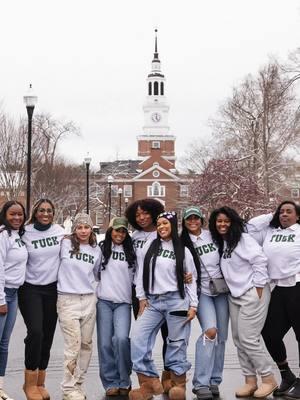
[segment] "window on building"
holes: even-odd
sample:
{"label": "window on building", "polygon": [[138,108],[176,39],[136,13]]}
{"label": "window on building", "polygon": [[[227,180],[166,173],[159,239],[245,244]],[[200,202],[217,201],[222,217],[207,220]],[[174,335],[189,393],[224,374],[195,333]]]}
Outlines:
{"label": "window on building", "polygon": [[291,189],[291,197],[295,199],[295,198],[299,198],[299,189]]}
{"label": "window on building", "polygon": [[96,225],[101,226],[103,223],[103,213],[101,211],[97,211],[96,214]]}
{"label": "window on building", "polygon": [[165,197],[165,186],[160,185],[160,183],[158,182],[154,182],[152,185],[147,187],[147,195],[150,197]]}
{"label": "window on building", "polygon": [[152,175],[154,178],[158,178],[160,176],[160,172],[158,170],[154,170],[152,173]]}
{"label": "window on building", "polygon": [[154,95],[158,95],[159,93],[158,94],[159,85],[157,81],[155,81],[154,84]]}
{"label": "window on building", "polygon": [[164,84],[162,81],[160,85],[161,87],[161,94],[163,97],[164,93]]}
{"label": "window on building", "polygon": [[124,185],[123,192],[125,198],[128,197],[132,197],[132,185]]}
{"label": "window on building", "polygon": [[188,197],[189,195],[189,186],[187,185],[180,185],[180,197]]}
{"label": "window on building", "polygon": [[152,141],[152,149],[159,149],[160,147],[160,141]]}
{"label": "window on building", "polygon": [[112,185],[111,188],[111,196],[114,197],[118,197],[118,185]]}
{"label": "window on building", "polygon": [[152,94],[152,84],[150,81],[148,84],[148,93],[150,97]]}

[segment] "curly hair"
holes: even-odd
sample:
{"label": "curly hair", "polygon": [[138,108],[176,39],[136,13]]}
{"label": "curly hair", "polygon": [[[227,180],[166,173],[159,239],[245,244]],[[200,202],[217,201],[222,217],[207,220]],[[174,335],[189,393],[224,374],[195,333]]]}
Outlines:
{"label": "curly hair", "polygon": [[164,211],[164,207],[162,203],[157,200],[149,198],[145,198],[145,199],[138,200],[129,205],[125,211],[125,215],[129,222],[132,227],[136,230],[142,230],[142,228],[137,224],[136,219],[136,213],[138,208],[150,214],[152,219],[152,223],[155,225],[156,220],[158,215],[162,212]]}
{"label": "curly hair", "polygon": [[300,224],[300,207],[293,201],[286,200],[282,202],[281,202],[277,208],[269,225],[270,225],[270,227],[276,228],[281,227],[279,216],[280,214],[281,207],[286,204],[290,204],[295,207],[296,214],[299,218],[298,217],[297,223]]}
{"label": "curly hair", "polygon": [[[174,212],[174,217],[168,219],[171,225],[171,236],[175,255],[176,263],[176,273],[178,289],[182,298],[185,298],[184,283],[184,247],[179,237],[178,232],[178,227],[177,218]],[[143,286],[146,294],[150,293],[149,292],[150,278],[150,262],[151,264],[151,275],[152,289],[154,285],[156,261],[158,254],[161,248],[161,239],[158,233],[156,240],[155,238],[153,242],[152,242],[146,254],[144,259],[143,272]]]}
{"label": "curly hair", "polygon": [[227,248],[228,252],[232,252],[238,244],[241,238],[243,232],[246,232],[246,228],[244,220],[240,217],[236,211],[230,207],[224,206],[213,211],[210,216],[209,221],[209,229],[211,233],[213,240],[218,247],[220,255],[224,254],[223,253],[224,247],[224,239],[217,230],[216,225],[216,221],[219,214],[223,214],[227,216],[230,220],[231,224],[226,235]]}
{"label": "curly hair", "polygon": [[22,208],[24,219],[19,229],[19,235],[21,236],[24,232],[24,225],[26,217],[26,213],[23,204],[18,201],[14,200],[10,200],[12,201],[7,201],[2,207],[1,211],[0,212],[0,225],[4,225],[4,226],[1,230],[1,232],[6,229],[10,237],[12,229],[11,225],[8,223],[6,215],[8,210],[8,209],[14,205],[18,205]]}
{"label": "curly hair", "polygon": [[45,198],[41,198],[34,204],[31,210],[30,216],[27,222],[26,221],[26,225],[30,224],[34,224],[36,221],[37,223],[36,214],[38,210],[38,209],[42,203],[49,203],[53,211],[53,217],[55,214],[55,208],[53,202],[49,199]]}
{"label": "curly hair", "polygon": [[[197,273],[197,285],[200,286],[201,278],[201,267],[199,259],[199,255],[197,253],[189,234],[189,232],[186,226],[185,225],[185,219],[182,219],[182,229],[181,233],[180,238],[183,244],[183,246],[187,247],[190,251],[192,255],[196,269]],[[203,221],[203,218],[201,218],[201,221]]]}
{"label": "curly hair", "polygon": [[[108,263],[112,253],[112,239],[111,234],[113,229],[111,226],[106,232],[104,240],[99,243],[99,245],[101,249],[103,257],[102,266],[102,270],[105,270],[105,268]],[[135,263],[136,257],[133,245],[132,240],[127,230],[126,231],[126,235],[124,240],[122,243],[127,263],[128,263],[128,268],[133,268],[135,267]]]}

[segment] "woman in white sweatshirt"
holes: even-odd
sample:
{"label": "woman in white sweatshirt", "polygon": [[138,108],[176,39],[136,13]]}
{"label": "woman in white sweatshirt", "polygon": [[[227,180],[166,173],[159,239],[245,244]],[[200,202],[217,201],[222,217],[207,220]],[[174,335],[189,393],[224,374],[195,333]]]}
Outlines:
{"label": "woman in white sweatshirt", "polygon": [[29,219],[25,226],[25,232],[22,239],[26,246],[28,253],[28,258],[24,285],[19,288],[19,307],[27,329],[27,335],[25,339],[25,383],[23,387],[28,400],[47,400],[51,398],[44,386],[45,381],[46,369],[48,365],[57,319],[56,302],[57,304],[57,277],[60,258],[59,260],[60,247],[64,234],[64,229],[57,224],[54,224],[54,217],[55,211],[53,203],[48,199],[40,199],[34,205]]}
{"label": "woman in white sweatshirt", "polygon": [[28,254],[25,246],[20,237],[24,231],[25,214],[25,210],[22,204],[16,201],[8,201],[3,206],[0,212],[0,350],[0,399],[13,400],[4,392],[3,388],[8,356],[8,348],[11,334],[16,320],[18,303],[17,294],[18,288],[23,284],[25,276],[25,271]]}
{"label": "woman in white sweatshirt", "polygon": [[292,201],[283,201],[277,208],[274,215],[270,214],[259,216],[250,220],[248,224],[248,232],[260,242],[268,259],[268,265],[270,277],[275,285],[275,287],[272,291],[270,304],[266,321],[262,333],[265,343],[270,354],[277,365],[281,375],[282,381],[279,388],[272,394],[275,396],[282,396],[286,395],[292,399],[300,399],[300,379],[296,377],[289,367],[287,359],[287,353],[283,339],[287,332],[293,328],[298,346],[299,362],[300,364],[300,210],[299,206]]}
{"label": "woman in white sweatshirt", "polygon": [[100,267],[96,273],[96,277],[99,281],[97,288],[97,327],[98,349],[100,372],[100,377],[107,396],[127,395],[131,387],[130,374],[131,376],[131,367],[129,335],[131,319],[132,285],[136,258],[132,242],[128,232],[128,220],[124,217],[115,217],[111,221],[104,240],[100,242],[101,256]]}
{"label": "woman in white sweatshirt", "polygon": [[78,213],[75,218],[72,227],[72,234],[64,238],[62,242],[57,286],[58,294],[57,309],[59,322],[64,338],[64,375],[62,384],[63,400],[83,400],[86,398],[82,388],[84,377],[88,368],[92,352],[92,337],[95,325],[96,313],[96,303],[94,270],[97,270],[100,260],[100,250],[94,233],[92,220],[88,214]]}
{"label": "woman in white sweatshirt", "polygon": [[[191,365],[187,359],[186,353],[190,332],[190,321],[195,317],[198,303],[196,282],[197,276],[193,258],[189,250],[183,246],[178,236],[177,227],[177,217],[175,212],[163,212],[158,217],[156,222],[157,228],[157,237],[152,243],[144,256],[143,264],[139,266],[136,289],[140,304],[139,316],[133,327],[131,345],[131,354],[133,365],[133,370],[137,373],[139,382],[141,388],[132,390],[129,394],[130,400],[148,400],[151,396],[163,393],[163,388],[159,380],[159,375],[152,359],[152,351],[157,333],[164,322],[168,324],[168,338],[165,359],[165,366],[170,370],[172,386],[168,393],[170,399],[185,400],[185,392],[186,372],[190,369]],[[184,271],[193,273],[194,278],[191,284],[184,285]]]}
{"label": "woman in white sweatshirt", "polygon": [[[262,398],[268,396],[277,388],[277,384],[272,373],[272,369],[262,344],[261,333],[267,314],[270,296],[269,278],[267,268],[267,259],[258,243],[245,231],[244,223],[236,211],[228,207],[222,207],[213,211],[209,220],[209,227],[212,237],[218,248],[221,256],[220,265],[225,279],[230,290],[229,301],[229,307],[233,340],[238,350],[239,360],[245,380],[245,385],[236,391],[236,397],[249,397]],[[257,387],[257,373],[261,376],[262,383]]]}

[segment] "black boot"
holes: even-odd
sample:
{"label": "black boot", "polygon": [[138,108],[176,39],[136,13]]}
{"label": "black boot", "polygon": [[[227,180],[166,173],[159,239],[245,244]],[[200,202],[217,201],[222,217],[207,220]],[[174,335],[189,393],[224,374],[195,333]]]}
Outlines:
{"label": "black boot", "polygon": [[296,381],[296,377],[290,369],[288,365],[288,363],[286,363],[286,364],[278,366],[279,367],[282,380],[280,385],[278,389],[277,389],[273,392],[273,396],[283,396],[290,388],[295,382]]}
{"label": "black boot", "polygon": [[287,399],[292,399],[296,400],[296,399],[300,400],[300,378],[297,378],[293,385],[284,393],[284,397]]}

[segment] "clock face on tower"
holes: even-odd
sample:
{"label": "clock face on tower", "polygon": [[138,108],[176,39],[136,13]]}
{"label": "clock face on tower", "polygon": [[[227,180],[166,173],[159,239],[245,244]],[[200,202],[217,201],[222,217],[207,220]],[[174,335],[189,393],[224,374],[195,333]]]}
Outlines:
{"label": "clock face on tower", "polygon": [[157,112],[154,112],[151,116],[152,121],[156,123],[160,121],[161,119],[161,114]]}

